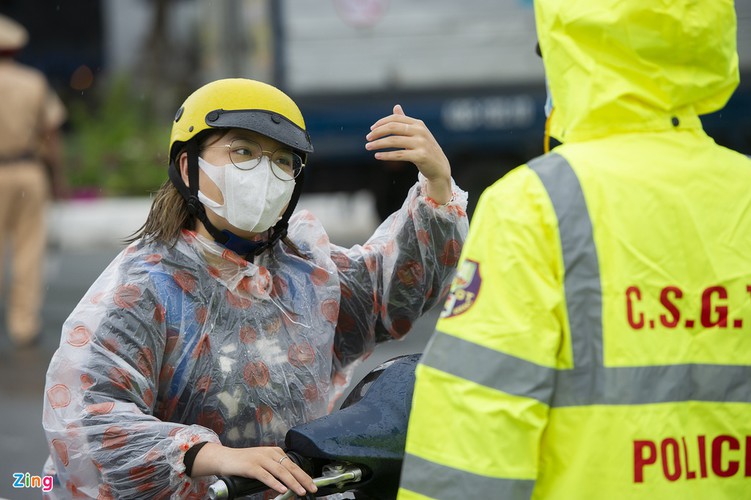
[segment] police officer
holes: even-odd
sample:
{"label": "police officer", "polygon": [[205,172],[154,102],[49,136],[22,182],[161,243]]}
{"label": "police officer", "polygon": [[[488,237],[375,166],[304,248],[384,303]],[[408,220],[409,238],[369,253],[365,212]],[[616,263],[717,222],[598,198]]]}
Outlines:
{"label": "police officer", "polygon": [[549,131],[562,145],[516,169],[482,193],[460,261],[458,273],[435,333],[418,366],[399,499],[519,498],[748,498],[751,471],[751,159],[716,144],[703,130],[699,116],[723,108],[739,82],[734,2],[607,0],[535,1],[537,32],[552,98]]}
{"label": "police officer", "polygon": [[46,233],[45,216],[50,194],[50,180],[48,176],[52,173],[53,189],[57,192],[62,184],[59,177],[60,158],[59,129],[66,117],[66,111],[60,100],[51,90],[46,79],[39,71],[17,63],[13,58],[25,45],[28,39],[27,31],[15,21],[0,14],[0,94],[2,101],[0,108],[0,263],[4,262],[2,255],[8,246],[12,251],[12,270],[6,310],[8,333],[15,345],[22,347],[34,344],[40,335],[41,322],[39,317],[42,293],[43,265]]}

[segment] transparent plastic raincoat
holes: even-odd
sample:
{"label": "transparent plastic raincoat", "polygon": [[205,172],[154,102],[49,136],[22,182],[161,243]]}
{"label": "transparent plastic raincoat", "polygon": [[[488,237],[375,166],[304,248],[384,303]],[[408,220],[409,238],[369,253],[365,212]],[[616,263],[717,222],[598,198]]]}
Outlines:
{"label": "transparent plastic raincoat", "polygon": [[59,478],[50,498],[203,498],[212,478],[192,479],[184,474],[183,455],[192,445],[206,440],[234,447],[282,445],[288,427],[325,415],[345,388],[354,362],[369,354],[377,343],[405,336],[415,320],[445,296],[467,231],[466,194],[454,185],[454,201],[441,207],[422,195],[422,177],[409,194],[402,209],[387,219],[364,245],[346,249],[332,244],[318,219],[304,210],[291,217],[289,235],[304,257],[279,244],[249,263],[221,245],[185,230],[174,247],[137,241],[120,253],[88,291],[63,326],[61,345],[51,361],[46,383],[43,421],[51,452],[44,471]]}

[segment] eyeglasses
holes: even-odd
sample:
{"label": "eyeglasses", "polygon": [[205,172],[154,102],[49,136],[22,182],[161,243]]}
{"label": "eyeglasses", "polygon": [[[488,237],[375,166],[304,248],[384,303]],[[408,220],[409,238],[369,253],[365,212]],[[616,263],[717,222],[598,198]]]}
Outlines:
{"label": "eyeglasses", "polygon": [[229,144],[202,147],[202,149],[219,148],[227,148],[230,161],[237,168],[243,170],[251,170],[260,164],[262,156],[267,156],[271,161],[271,169],[273,174],[281,180],[286,181],[294,180],[301,172],[304,165],[301,157],[291,150],[282,148],[272,152],[263,150],[259,143],[246,139],[235,139]]}

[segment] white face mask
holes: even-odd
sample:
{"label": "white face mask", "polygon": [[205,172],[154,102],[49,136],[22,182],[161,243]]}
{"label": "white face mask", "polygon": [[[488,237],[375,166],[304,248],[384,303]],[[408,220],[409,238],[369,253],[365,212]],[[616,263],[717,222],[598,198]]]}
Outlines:
{"label": "white face mask", "polygon": [[206,196],[199,190],[198,197],[204,205],[239,229],[257,233],[269,230],[281,217],[281,212],[291,199],[295,184],[291,175],[288,181],[279,179],[272,172],[269,158],[264,155],[258,165],[249,170],[243,170],[230,163],[223,166],[216,166],[199,157],[198,164],[201,169],[217,186],[224,198],[224,204],[220,204]]}

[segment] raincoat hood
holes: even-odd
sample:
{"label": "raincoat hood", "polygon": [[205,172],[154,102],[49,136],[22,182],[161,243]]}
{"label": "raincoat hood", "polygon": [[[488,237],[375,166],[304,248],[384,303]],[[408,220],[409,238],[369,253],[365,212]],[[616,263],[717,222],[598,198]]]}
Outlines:
{"label": "raincoat hood", "polygon": [[653,2],[638,0],[535,0],[535,12],[538,36],[554,108],[549,122],[550,134],[560,141],[585,140],[623,132],[670,129],[677,126],[701,126],[697,116],[722,109],[739,83],[735,10],[732,0],[661,0]]}

